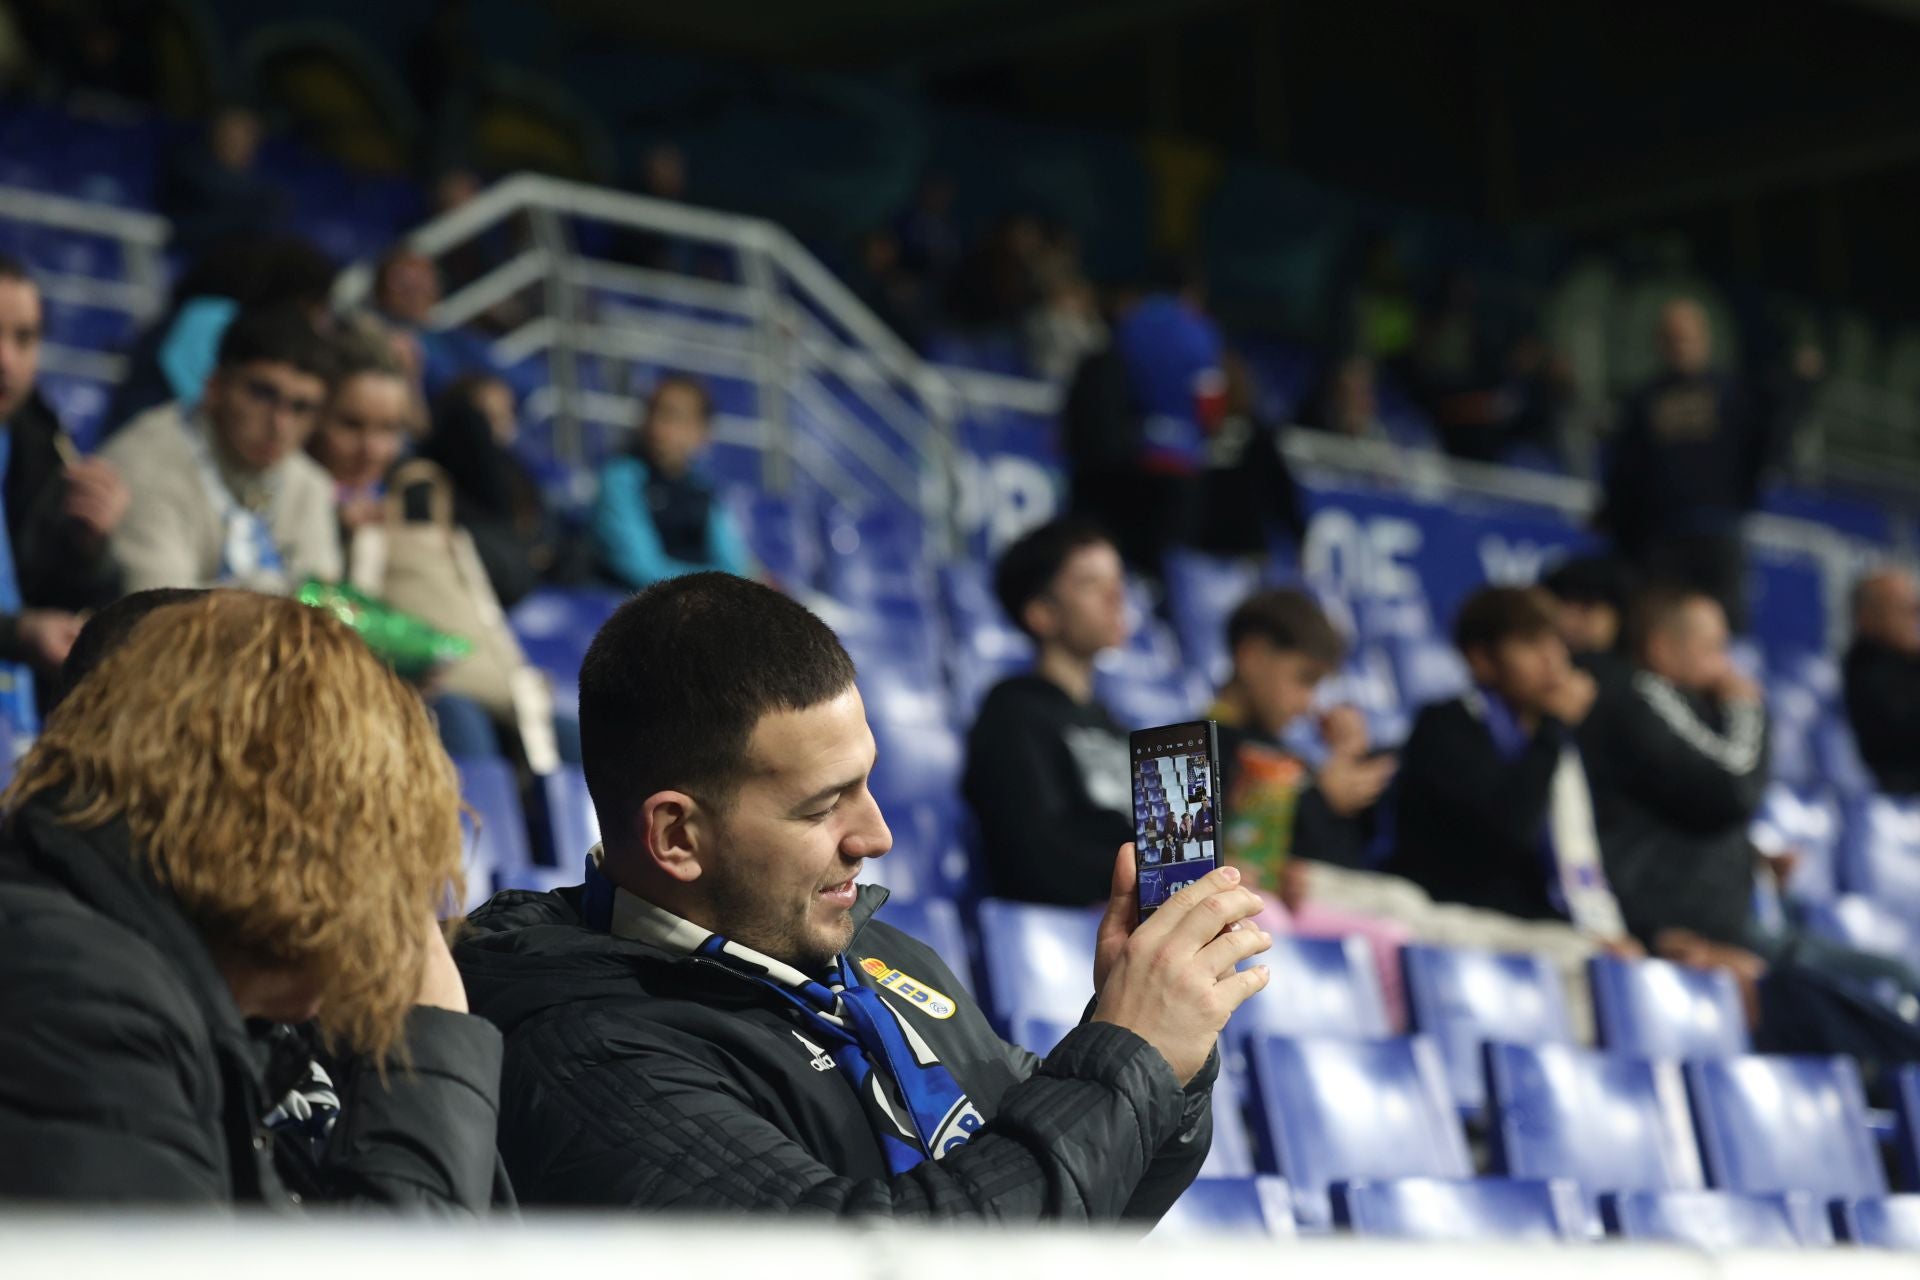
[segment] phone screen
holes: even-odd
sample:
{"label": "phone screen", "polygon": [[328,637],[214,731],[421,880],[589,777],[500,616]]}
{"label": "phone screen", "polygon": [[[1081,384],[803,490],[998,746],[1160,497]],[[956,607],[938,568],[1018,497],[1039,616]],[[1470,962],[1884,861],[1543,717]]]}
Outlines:
{"label": "phone screen", "polygon": [[1142,920],[1184,884],[1207,874],[1216,865],[1219,834],[1225,822],[1221,807],[1216,726],[1210,721],[1198,721],[1138,731],[1131,735],[1130,746],[1139,909]]}

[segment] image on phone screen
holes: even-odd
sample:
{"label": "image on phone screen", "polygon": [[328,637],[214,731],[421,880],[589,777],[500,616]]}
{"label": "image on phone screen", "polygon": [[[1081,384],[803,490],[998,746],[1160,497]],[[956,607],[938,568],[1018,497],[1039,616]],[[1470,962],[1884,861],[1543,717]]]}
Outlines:
{"label": "image on phone screen", "polygon": [[1204,721],[1135,732],[1130,741],[1139,908],[1142,919],[1185,884],[1207,874],[1216,864],[1221,818],[1216,740],[1212,723]]}

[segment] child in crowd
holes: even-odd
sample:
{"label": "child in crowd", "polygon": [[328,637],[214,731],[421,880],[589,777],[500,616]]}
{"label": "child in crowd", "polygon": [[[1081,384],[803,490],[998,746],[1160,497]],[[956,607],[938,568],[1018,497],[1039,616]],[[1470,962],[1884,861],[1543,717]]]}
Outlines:
{"label": "child in crowd", "polygon": [[599,499],[593,513],[592,529],[603,570],[625,586],[636,589],[682,574],[716,569],[747,577],[752,572],[750,557],[735,524],[695,465],[711,440],[712,403],[704,385],[688,376],[670,373],[657,382],[629,452],[608,462],[601,474]]}

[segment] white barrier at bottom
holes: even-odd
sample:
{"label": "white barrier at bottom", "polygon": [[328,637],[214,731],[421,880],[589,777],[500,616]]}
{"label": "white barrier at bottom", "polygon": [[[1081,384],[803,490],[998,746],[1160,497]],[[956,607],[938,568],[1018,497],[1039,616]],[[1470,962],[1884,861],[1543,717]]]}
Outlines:
{"label": "white barrier at bottom", "polygon": [[244,1217],[104,1213],[87,1216],[0,1216],[0,1276],[8,1280],[262,1280],[384,1280],[614,1276],[643,1280],[708,1276],[737,1280],[831,1274],[838,1280],[1149,1280],[1197,1276],[1300,1277],[1337,1276],[1339,1280],[1601,1280],[1803,1280],[1809,1270],[1842,1280],[1910,1280],[1920,1272],[1914,1257],[1845,1248],[1800,1252],[1709,1254],[1685,1249],[1617,1244],[1534,1246],[1380,1243],[1352,1240],[1276,1242],[1254,1237],[1144,1241],[1116,1232],[1061,1228],[1038,1230],[851,1222],[788,1225],[764,1220],[606,1216],[531,1216],[517,1223],[474,1223],[343,1215],[293,1222]]}

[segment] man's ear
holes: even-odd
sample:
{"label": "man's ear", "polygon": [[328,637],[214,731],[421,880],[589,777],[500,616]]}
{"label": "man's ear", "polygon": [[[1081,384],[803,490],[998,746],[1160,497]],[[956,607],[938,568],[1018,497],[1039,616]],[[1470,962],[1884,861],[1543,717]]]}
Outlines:
{"label": "man's ear", "polygon": [[1043,597],[1035,597],[1023,606],[1019,620],[1024,630],[1037,639],[1047,639],[1053,637],[1058,619],[1056,607]]}
{"label": "man's ear", "polygon": [[1463,655],[1474,683],[1480,686],[1491,686],[1497,683],[1499,673],[1496,665],[1487,650],[1476,648],[1466,651]]}
{"label": "man's ear", "polygon": [[702,858],[710,853],[714,835],[712,816],[697,800],[683,792],[662,790],[644,800],[638,817],[636,833],[646,862],[674,880],[687,884],[697,879],[702,872]]}

